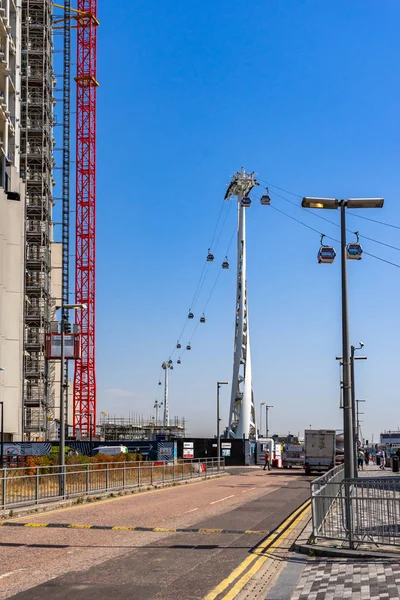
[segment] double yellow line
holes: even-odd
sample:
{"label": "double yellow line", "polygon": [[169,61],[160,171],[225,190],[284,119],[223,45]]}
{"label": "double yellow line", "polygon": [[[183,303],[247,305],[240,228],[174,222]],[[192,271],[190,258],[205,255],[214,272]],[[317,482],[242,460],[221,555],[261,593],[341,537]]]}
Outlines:
{"label": "double yellow line", "polygon": [[233,586],[227,594],[223,596],[223,600],[233,600],[246,584],[258,571],[265,562],[292,532],[310,509],[311,501],[309,499],[295,511],[272,533],[255,548],[254,553],[249,556],[225,579],[208,594],[203,600],[215,600],[219,596],[229,587],[234,583]]}

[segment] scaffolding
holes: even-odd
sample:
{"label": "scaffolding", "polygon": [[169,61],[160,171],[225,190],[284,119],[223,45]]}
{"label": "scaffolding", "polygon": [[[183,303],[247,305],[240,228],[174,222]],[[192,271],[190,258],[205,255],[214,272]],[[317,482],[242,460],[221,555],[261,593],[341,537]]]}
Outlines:
{"label": "scaffolding", "polygon": [[49,422],[54,416],[54,402],[49,393],[49,382],[53,375],[49,370],[55,367],[45,359],[45,334],[49,331],[55,308],[52,304],[50,286],[53,194],[53,131],[54,77],[52,65],[53,42],[52,37],[52,3],[48,0],[22,0],[22,45],[21,173],[26,185],[26,262],[25,266],[24,363],[23,429],[24,439],[31,440],[46,438]]}
{"label": "scaffolding", "polygon": [[158,435],[166,435],[173,438],[185,438],[185,433],[186,423],[185,419],[176,417],[170,421],[170,426],[165,426],[160,423],[156,423],[154,417],[149,419],[145,419],[139,415],[135,417],[112,417],[102,420],[97,426],[100,435],[105,441],[142,440],[155,440]]}

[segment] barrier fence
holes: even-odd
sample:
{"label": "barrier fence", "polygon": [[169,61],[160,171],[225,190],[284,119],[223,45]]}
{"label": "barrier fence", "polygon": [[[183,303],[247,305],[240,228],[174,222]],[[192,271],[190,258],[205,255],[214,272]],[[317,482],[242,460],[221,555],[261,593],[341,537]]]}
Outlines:
{"label": "barrier fence", "polygon": [[66,465],[63,472],[58,466],[1,469],[0,509],[6,509],[34,505],[55,500],[129,489],[148,485],[203,478],[216,473],[225,471],[225,461],[216,459],[200,459],[182,460],[175,463],[125,462],[120,462],[74,465]]}
{"label": "barrier fence", "polygon": [[351,547],[361,544],[390,545],[400,546],[400,477],[360,477],[356,479],[344,479],[344,472],[337,467],[325,475],[313,481],[311,485],[313,533],[316,539],[336,540],[346,542]]}

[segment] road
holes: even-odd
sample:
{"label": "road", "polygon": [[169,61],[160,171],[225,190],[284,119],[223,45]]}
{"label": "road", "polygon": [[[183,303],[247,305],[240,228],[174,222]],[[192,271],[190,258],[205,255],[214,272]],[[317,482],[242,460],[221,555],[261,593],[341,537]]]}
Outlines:
{"label": "road", "polygon": [[[218,533],[168,533],[135,531],[4,526],[0,528],[1,563],[0,570],[0,598],[55,600],[99,600],[112,597],[116,599],[157,600],[201,599],[240,564],[266,534]],[[236,469],[228,476],[217,479],[86,504],[17,519],[17,523],[38,523],[164,528],[196,528],[271,531],[309,497],[309,482],[299,470],[264,472],[258,468]]]}

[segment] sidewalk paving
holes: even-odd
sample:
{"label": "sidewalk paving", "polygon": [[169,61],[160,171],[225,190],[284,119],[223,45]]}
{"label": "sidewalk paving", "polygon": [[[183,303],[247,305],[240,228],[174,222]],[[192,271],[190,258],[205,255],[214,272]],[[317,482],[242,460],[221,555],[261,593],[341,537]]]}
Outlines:
{"label": "sidewalk paving", "polygon": [[[285,563],[266,595],[262,596],[267,600],[337,600],[343,598],[350,598],[354,600],[363,600],[400,599],[400,553],[399,559],[391,557],[359,557],[355,558],[333,557],[311,557],[295,552],[288,552],[283,559]],[[383,471],[374,465],[368,465],[360,473],[360,477],[383,477],[400,476],[387,468]],[[301,536],[304,543],[311,532],[310,523],[303,531]]]}

